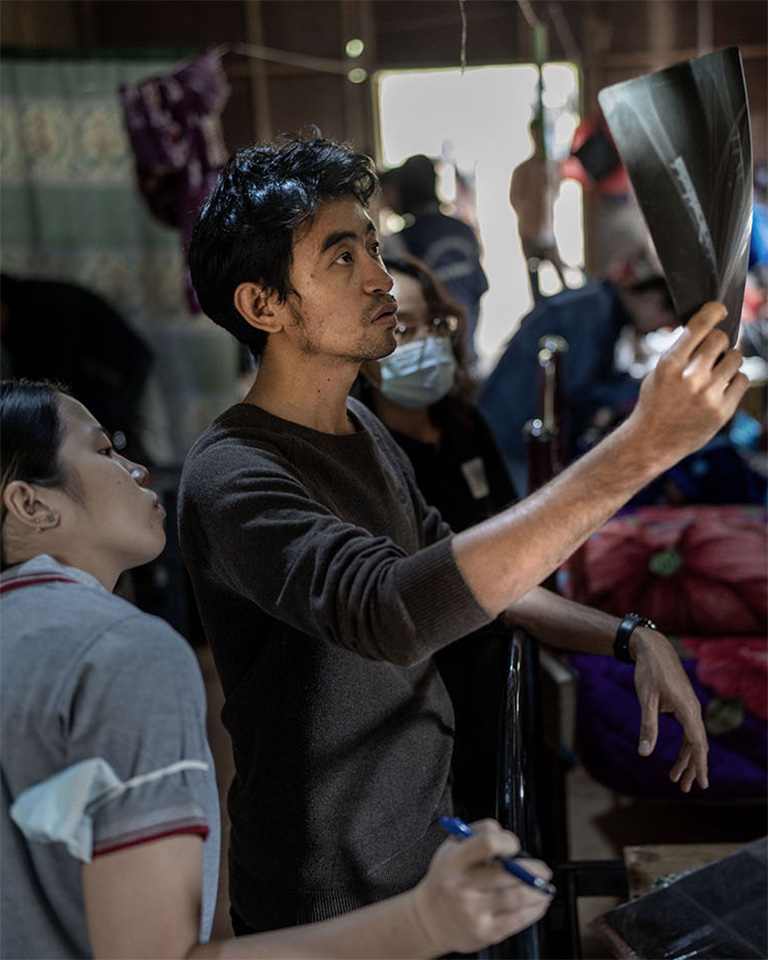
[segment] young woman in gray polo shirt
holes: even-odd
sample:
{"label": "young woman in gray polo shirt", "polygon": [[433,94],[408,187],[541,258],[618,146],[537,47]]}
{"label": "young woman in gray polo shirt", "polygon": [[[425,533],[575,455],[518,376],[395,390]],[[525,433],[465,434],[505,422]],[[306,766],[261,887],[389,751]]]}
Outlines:
{"label": "young woman in gray polo shirt", "polygon": [[[88,956],[173,957],[432,957],[451,950],[469,951],[499,940],[540,918],[549,900],[486,861],[516,853],[517,839],[489,821],[477,826],[476,837],[458,844],[449,840],[438,851],[424,880],[409,892],[343,916],[307,926],[207,944],[216,892],[219,817],[213,767],[206,739],[204,690],[196,660],[188,644],[163,621],[145,614],[111,592],[121,572],[153,559],[164,546],[163,509],[147,484],[147,470],[116,453],[102,427],[79,402],[45,384],[0,383],[0,443],[2,447],[2,526],[0,530],[2,616],[2,945],[2,957]],[[530,863],[536,874],[550,876],[544,864]]]}

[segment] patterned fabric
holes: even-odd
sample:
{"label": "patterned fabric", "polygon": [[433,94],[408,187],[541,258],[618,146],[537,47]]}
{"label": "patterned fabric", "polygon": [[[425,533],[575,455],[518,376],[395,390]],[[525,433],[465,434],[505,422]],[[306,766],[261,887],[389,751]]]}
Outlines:
{"label": "patterned fabric", "polygon": [[120,86],[167,74],[174,65],[166,59],[33,59],[6,55],[0,64],[0,268],[13,277],[70,282],[102,296],[147,342],[155,355],[155,370],[163,373],[150,379],[143,401],[144,446],[153,464],[179,465],[192,441],[218,413],[235,401],[239,359],[237,346],[227,331],[192,316],[184,295],[186,270],[178,230],[161,222],[151,214],[137,186],[135,164],[118,95]]}
{"label": "patterned fabric", "polygon": [[768,595],[766,577],[767,540],[764,507],[697,505],[682,507],[642,507],[615,518],[598,530],[567,562],[570,573],[569,594],[575,600],[619,616],[633,610],[655,621],[664,632],[704,636],[765,635],[768,622]]}
{"label": "patterned fabric", "polygon": [[[702,792],[695,786],[691,797],[695,802],[766,798],[768,794],[768,735],[767,716],[768,644],[766,637],[766,547],[765,510],[757,506],[642,507],[618,516],[594,534],[570,560],[563,583],[570,597],[619,615],[633,610],[654,620],[666,634],[684,635],[681,641],[671,636],[702,708],[709,741],[709,790]],[[680,746],[680,727],[670,715],[659,716],[659,743],[649,759],[638,756],[640,710],[634,688],[634,669],[611,658],[586,654],[571,654],[570,659],[579,673],[577,730],[579,758],[596,779],[617,792],[639,797],[686,801],[668,775]]]}
{"label": "patterned fabric", "polygon": [[138,324],[188,315],[183,302],[183,262],[176,231],[157,222],[145,208],[136,185],[132,156],[116,92],[121,83],[133,82],[168,69],[169,63],[159,60],[35,60],[4,55],[0,68],[0,182],[2,269],[12,275],[71,281],[103,295],[128,321]]}
{"label": "patterned fabric", "polygon": [[700,682],[710,687],[721,700],[740,700],[748,711],[764,720],[768,719],[768,642],[764,636],[750,637],[739,637],[695,638],[689,637],[681,639],[682,647],[696,658],[696,675]]}
{"label": "patterned fabric", "polygon": [[[184,247],[189,239],[200,208],[212,189],[227,156],[219,125],[219,115],[229,95],[229,87],[217,53],[211,51],[185,63],[171,73],[135,84],[125,84],[119,89],[127,127],[135,157],[141,190],[152,212],[161,220],[181,229]],[[191,309],[200,310],[191,282],[187,278],[187,295]]]}

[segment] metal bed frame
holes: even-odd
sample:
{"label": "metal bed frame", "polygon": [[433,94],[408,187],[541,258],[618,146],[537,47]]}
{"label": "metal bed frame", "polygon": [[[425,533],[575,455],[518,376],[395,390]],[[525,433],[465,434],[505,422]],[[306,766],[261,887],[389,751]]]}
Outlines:
{"label": "metal bed frame", "polygon": [[561,960],[581,958],[577,908],[579,896],[606,896],[629,897],[626,872],[623,860],[568,861],[565,783],[568,761],[545,745],[541,722],[542,711],[537,642],[519,628],[509,635],[505,685],[499,715],[499,725],[496,816],[502,825],[516,833],[524,849],[534,856],[546,860],[552,868],[558,893],[544,919],[538,923],[480,954],[490,960]]}

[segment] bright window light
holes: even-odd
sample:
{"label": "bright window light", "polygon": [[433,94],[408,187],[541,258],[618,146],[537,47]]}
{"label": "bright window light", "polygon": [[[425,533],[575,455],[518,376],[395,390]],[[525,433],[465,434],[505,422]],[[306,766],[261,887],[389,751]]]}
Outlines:
{"label": "bright window light", "polygon": [[[383,72],[378,74],[382,165],[388,168],[399,164],[412,154],[422,153],[438,160],[439,188],[449,214],[458,203],[456,173],[475,185],[476,215],[484,249],[484,266],[491,287],[484,297],[476,344],[482,368],[491,369],[508,338],[533,303],[517,232],[516,219],[508,200],[511,171],[533,152],[528,128],[538,89],[538,71],[534,64],[470,68],[462,75],[459,69]],[[545,109],[545,133],[550,157],[560,160],[568,155],[572,135],[578,123],[578,72],[573,64],[554,63],[543,65],[543,101]],[[563,181],[554,209],[554,228],[562,258],[575,269],[583,265],[584,252],[581,187],[573,181]]]}

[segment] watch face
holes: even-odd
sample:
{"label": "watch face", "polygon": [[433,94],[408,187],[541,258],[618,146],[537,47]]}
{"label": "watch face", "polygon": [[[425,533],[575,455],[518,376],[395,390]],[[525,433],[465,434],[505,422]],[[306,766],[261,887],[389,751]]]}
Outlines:
{"label": "watch face", "polygon": [[677,314],[685,323],[707,300],[720,300],[728,308],[728,316],[721,325],[735,345],[738,334],[748,262],[753,197],[751,133],[741,57],[735,46],[603,89],[597,97],[626,168],[664,271]]}

